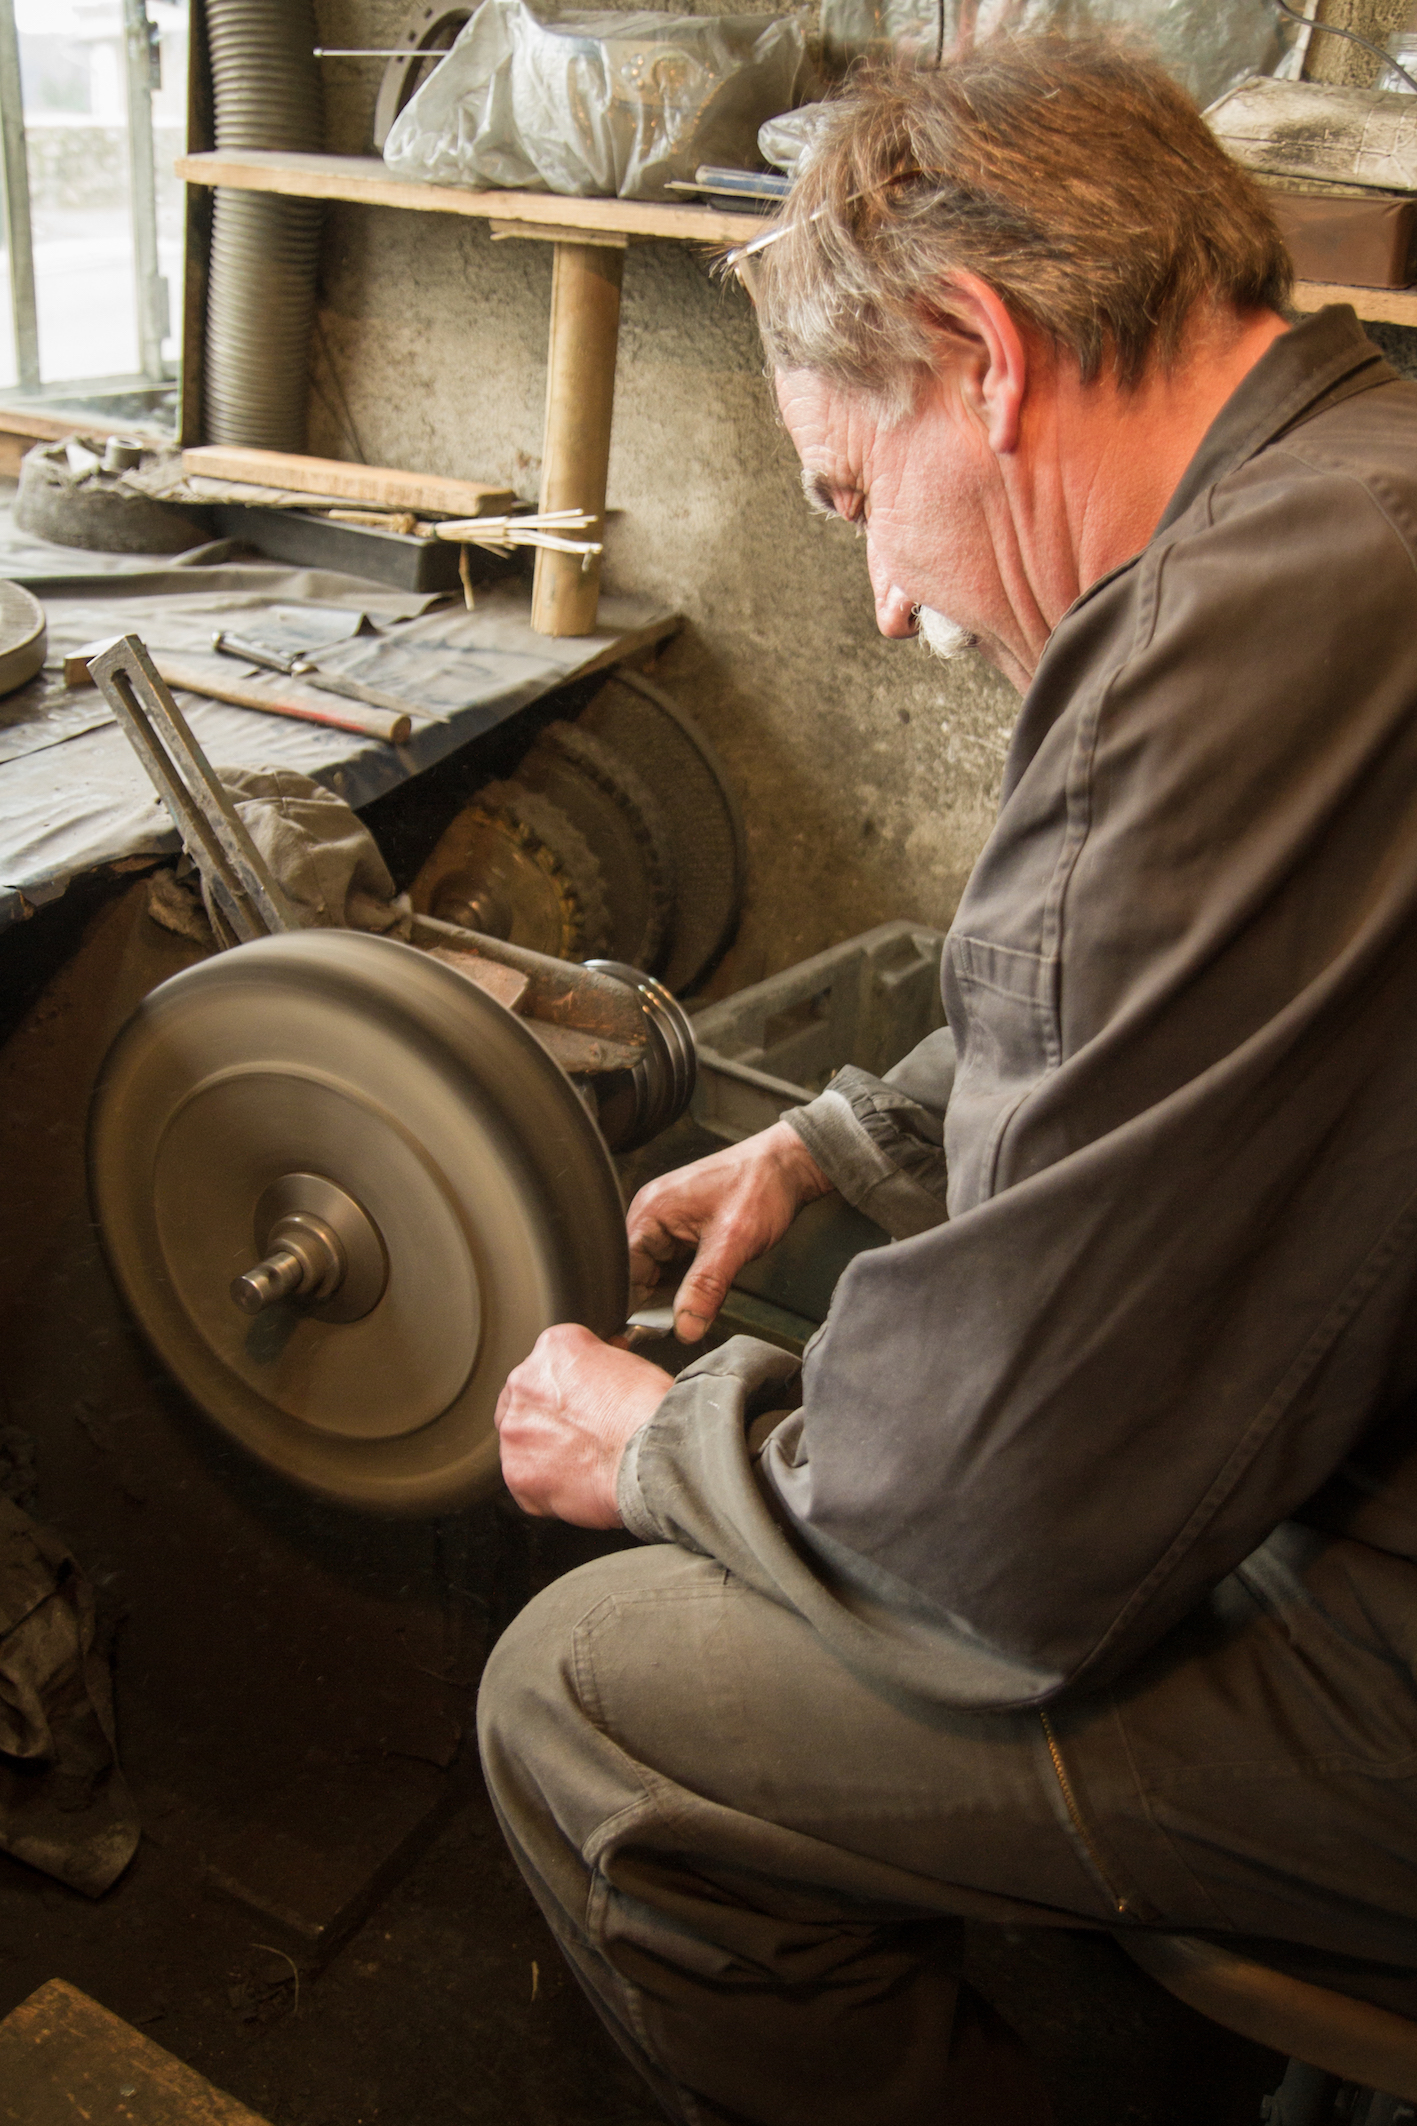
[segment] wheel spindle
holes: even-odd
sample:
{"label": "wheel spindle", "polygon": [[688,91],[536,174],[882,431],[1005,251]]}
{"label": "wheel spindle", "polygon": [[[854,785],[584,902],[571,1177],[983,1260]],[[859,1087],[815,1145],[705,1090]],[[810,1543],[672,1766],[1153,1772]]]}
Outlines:
{"label": "wheel spindle", "polygon": [[253,1315],[286,1298],[330,1299],[343,1283],[346,1267],[345,1253],[331,1227],[307,1213],[295,1213],[279,1220],[270,1235],[266,1257],[253,1268],[232,1281],[231,1297],[240,1308]]}

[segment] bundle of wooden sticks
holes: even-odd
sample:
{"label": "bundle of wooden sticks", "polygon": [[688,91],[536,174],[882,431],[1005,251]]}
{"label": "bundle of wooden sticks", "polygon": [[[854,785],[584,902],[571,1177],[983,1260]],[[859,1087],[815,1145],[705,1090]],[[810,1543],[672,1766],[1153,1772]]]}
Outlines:
{"label": "bundle of wooden sticks", "polygon": [[604,551],[602,541],[571,538],[569,533],[594,529],[596,516],[572,508],[552,511],[440,521],[429,527],[439,538],[480,546],[507,555],[516,547],[534,547],[581,555],[583,568]]}

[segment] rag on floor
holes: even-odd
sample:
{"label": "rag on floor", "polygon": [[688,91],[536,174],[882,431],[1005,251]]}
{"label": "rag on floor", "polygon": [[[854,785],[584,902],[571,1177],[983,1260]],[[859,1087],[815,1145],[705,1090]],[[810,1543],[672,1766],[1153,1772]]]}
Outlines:
{"label": "rag on floor", "polygon": [[0,1495],[0,1849],[92,1897],[102,1894],[123,1871],[137,1848],[141,1825],[117,1760],[110,1669],[98,1633],[93,1588],[61,1540]]}

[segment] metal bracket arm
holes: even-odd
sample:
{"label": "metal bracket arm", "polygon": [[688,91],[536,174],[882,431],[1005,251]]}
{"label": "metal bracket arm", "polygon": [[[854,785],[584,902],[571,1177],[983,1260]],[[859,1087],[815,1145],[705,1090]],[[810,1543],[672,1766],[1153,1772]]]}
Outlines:
{"label": "metal bracket arm", "polygon": [[100,688],[173,819],[183,843],[239,941],[300,928],[293,907],[274,878],[139,637],[130,634],[114,639],[88,660],[90,676]]}

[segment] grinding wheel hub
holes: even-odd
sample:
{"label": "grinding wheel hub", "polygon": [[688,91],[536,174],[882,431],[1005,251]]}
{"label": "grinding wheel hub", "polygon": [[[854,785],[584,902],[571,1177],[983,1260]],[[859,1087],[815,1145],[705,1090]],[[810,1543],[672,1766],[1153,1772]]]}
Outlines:
{"label": "grinding wheel hub", "polygon": [[208,961],[154,990],[113,1045],[90,1119],[90,1186],[107,1253],[123,1293],[164,1362],[207,1414],[273,1469],[344,1503],[406,1511],[441,1511],[487,1492],[498,1481],[494,1406],[507,1375],[551,1322],[576,1319],[605,1335],[623,1322],[627,1279],[623,1213],[606,1149],[570,1083],[518,1020],[454,970],[394,941],[337,930],[261,939]]}

